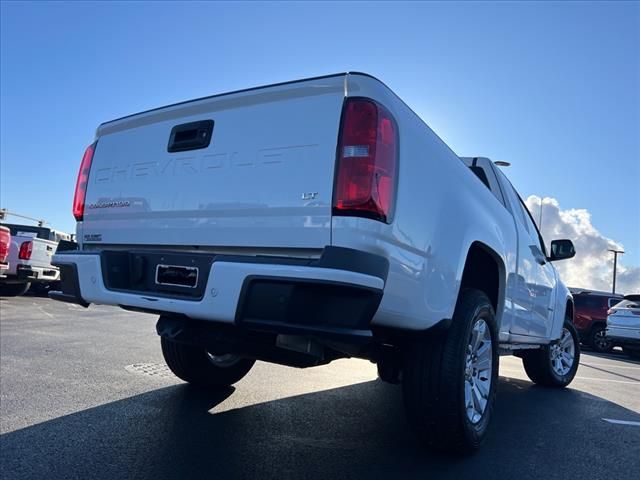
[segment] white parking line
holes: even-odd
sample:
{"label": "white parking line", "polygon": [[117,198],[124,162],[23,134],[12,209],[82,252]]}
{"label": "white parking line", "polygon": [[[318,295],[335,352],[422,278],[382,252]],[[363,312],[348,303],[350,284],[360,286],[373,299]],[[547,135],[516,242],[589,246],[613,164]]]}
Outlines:
{"label": "white parking line", "polygon": [[614,419],[602,418],[602,420],[603,420],[610,423],[615,424],[625,425],[638,426],[640,427],[640,422],[636,421],[632,421],[618,420]]}
{"label": "white parking line", "polygon": [[55,318],[54,315],[53,315],[46,311],[44,309],[42,306],[38,306],[38,309],[44,314],[50,318]]}
{"label": "white parking line", "polygon": [[[582,380],[589,381],[606,382],[615,383],[628,384],[640,386],[640,381],[632,381],[620,380],[601,378],[587,377],[579,376],[575,376],[573,380]],[[519,370],[501,367],[500,372],[503,376],[512,376],[508,374],[516,373],[520,374],[521,372]],[[523,375],[520,375],[517,377],[522,379],[527,378]]]}
{"label": "white parking line", "polygon": [[633,369],[640,370],[640,364],[632,364],[635,366],[628,366],[626,365],[624,366],[612,364],[588,363],[584,362],[580,362],[580,365],[589,366],[605,367],[612,368]]}
{"label": "white parking line", "polygon": [[636,385],[640,386],[640,381],[631,381],[617,380],[600,378],[588,377],[577,376],[573,379],[579,380],[598,381],[615,383],[630,384]]}

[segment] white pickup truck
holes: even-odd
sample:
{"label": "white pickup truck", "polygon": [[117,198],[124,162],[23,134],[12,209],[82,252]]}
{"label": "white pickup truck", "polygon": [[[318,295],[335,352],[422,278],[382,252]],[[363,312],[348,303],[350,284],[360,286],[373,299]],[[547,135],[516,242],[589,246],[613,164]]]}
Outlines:
{"label": "white pickup truck", "polygon": [[257,359],[299,367],[324,364],[338,358],[357,357],[376,362],[381,379],[402,384],[409,421],[427,445],[446,450],[467,451],[476,449],[486,436],[497,386],[499,353],[520,355],[530,379],[544,386],[564,387],[573,379],[579,362],[579,344],[573,324],[573,299],[551,263],[575,255],[569,240],[554,240],[549,253],[524,204],[506,177],[486,158],[459,158],[405,103],[380,81],[363,73],[345,73],[233,92],[172,105],[103,123],[82,159],[74,200],[78,243],[59,248],[53,262],[62,269],[62,291],[49,293],[54,298],[87,306],[93,302],[159,315],[157,327],[166,363],[184,381],[207,387],[228,386],[244,377]]}
{"label": "white pickup truck", "polygon": [[1,224],[11,231],[11,239],[7,261],[9,266],[4,272],[4,278],[0,279],[0,295],[9,296],[18,296],[24,294],[31,287],[45,289],[60,279],[60,270],[50,263],[58,245],[58,233],[49,228],[36,226],[12,224]]}

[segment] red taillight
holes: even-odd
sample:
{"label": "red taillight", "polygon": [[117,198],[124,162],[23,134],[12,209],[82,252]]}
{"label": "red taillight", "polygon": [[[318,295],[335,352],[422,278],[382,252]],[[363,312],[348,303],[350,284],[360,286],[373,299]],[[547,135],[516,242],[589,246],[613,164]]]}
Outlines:
{"label": "red taillight", "polygon": [[96,143],[93,144],[88,146],[83,156],[78,175],[75,191],[73,205],[73,215],[77,221],[82,221],[84,212],[86,192],[92,160],[94,154]]}
{"label": "red taillight", "polygon": [[363,216],[389,223],[395,200],[398,143],[396,123],[388,110],[373,100],[362,98],[350,98],[345,101],[338,150],[336,183],[333,206],[333,215]]}
{"label": "red taillight", "polygon": [[8,255],[11,242],[11,237],[9,231],[2,228],[0,231],[0,263],[4,263],[6,260]]}
{"label": "red taillight", "polygon": [[22,260],[28,260],[30,259],[32,254],[33,242],[31,241],[28,241],[21,243],[19,250],[18,258]]}

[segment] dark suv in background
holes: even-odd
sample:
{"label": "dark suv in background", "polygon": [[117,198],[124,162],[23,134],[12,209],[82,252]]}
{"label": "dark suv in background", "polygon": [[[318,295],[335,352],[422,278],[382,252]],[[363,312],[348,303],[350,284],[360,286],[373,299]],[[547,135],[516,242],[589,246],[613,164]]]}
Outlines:
{"label": "dark suv in background", "polygon": [[605,334],[607,315],[607,310],[624,299],[622,295],[605,292],[571,288],[571,292],[573,296],[575,309],[574,322],[579,334],[581,342],[596,351],[602,353],[611,351],[615,345]]}

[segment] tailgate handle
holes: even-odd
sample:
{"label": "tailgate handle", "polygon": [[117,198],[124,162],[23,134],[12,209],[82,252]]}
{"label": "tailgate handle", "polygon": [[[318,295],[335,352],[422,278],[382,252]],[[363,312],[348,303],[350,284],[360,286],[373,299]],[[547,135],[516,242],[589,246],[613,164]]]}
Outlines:
{"label": "tailgate handle", "polygon": [[170,152],[179,152],[207,148],[211,140],[214,124],[214,120],[202,120],[204,121],[193,122],[174,126],[171,131],[167,149]]}

